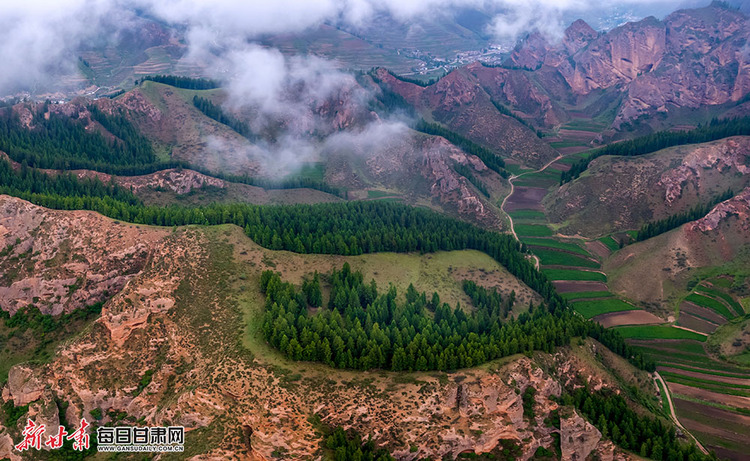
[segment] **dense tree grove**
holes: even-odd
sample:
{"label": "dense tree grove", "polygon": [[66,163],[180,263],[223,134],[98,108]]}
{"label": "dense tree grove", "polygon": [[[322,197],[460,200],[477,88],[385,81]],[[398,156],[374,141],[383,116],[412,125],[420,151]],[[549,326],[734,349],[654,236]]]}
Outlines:
{"label": "dense tree grove", "polygon": [[609,438],[617,445],[647,458],[666,461],[696,461],[716,459],[715,454],[705,455],[693,444],[690,445],[678,442],[674,426],[665,425],[658,419],[641,415],[629,407],[627,401],[620,395],[608,391],[592,392],[587,388],[579,388],[571,394],[563,396],[562,403],[566,405],[572,405],[576,408],[601,431],[603,436]]}
{"label": "dense tree grove", "polygon": [[75,202],[84,197],[91,197],[104,198],[127,205],[137,205],[141,202],[130,192],[113,183],[105,184],[97,178],[85,179],[80,179],[69,173],[50,175],[35,169],[22,166],[16,171],[6,159],[0,159],[0,193],[16,196],[28,196],[37,194],[45,196],[54,196],[65,197]]}
{"label": "dense tree grove", "polygon": [[722,119],[714,118],[706,125],[687,131],[660,131],[631,140],[614,143],[596,150],[583,159],[572,165],[570,170],[561,174],[561,185],[580,176],[581,173],[587,169],[590,162],[599,157],[605,155],[634,156],[643,155],[674,146],[708,142],[738,135],[750,135],[750,117]]}
{"label": "dense tree grove", "polygon": [[194,90],[206,90],[218,88],[220,87],[219,82],[204,78],[199,78],[183,77],[171,75],[155,75],[153,76],[146,76],[141,79],[141,81],[152,81],[180,88]]}
{"label": "dense tree grove", "polygon": [[393,461],[394,459],[387,450],[377,448],[370,438],[364,443],[360,436],[353,432],[348,433],[338,426],[325,440],[325,447],[332,452],[332,461]]}
{"label": "dense tree grove", "polygon": [[441,136],[467,153],[478,157],[484,162],[486,166],[499,174],[503,177],[508,177],[508,172],[504,169],[505,163],[503,159],[490,150],[472,141],[457,133],[452,131],[437,123],[429,123],[422,119],[415,124],[414,129],[424,133],[436,136]]}
{"label": "dense tree grove", "polygon": [[44,116],[45,109],[34,115],[31,130],[23,125],[18,117],[8,111],[0,116],[0,149],[15,161],[39,168],[60,169],[66,170],[87,168],[110,172],[153,163],[155,159],[150,143],[143,138],[124,116],[118,115],[106,116],[96,109],[91,116],[119,138],[109,142],[100,132],[86,130],[83,124],[66,116],[51,113],[48,118]]}
{"label": "dense tree grove", "polygon": [[414,84],[423,87],[428,87],[435,84],[447,74],[447,73],[441,76],[433,77],[428,80],[423,80],[411,78],[405,76],[399,75],[389,70],[388,69],[388,73],[395,78],[399,80],[404,82]]}
{"label": "dense tree grove", "polygon": [[486,197],[490,197],[489,191],[487,189],[486,185],[478,178],[474,175],[472,171],[468,166],[461,164],[455,164],[455,171],[462,176],[463,176],[472,184]]}
{"label": "dense tree grove", "polygon": [[256,140],[257,136],[251,131],[248,124],[232,116],[225,113],[220,106],[215,104],[209,99],[200,97],[196,95],[193,99],[193,105],[208,117],[216,121],[229,127],[244,137],[252,141]]}
{"label": "dense tree grove", "polygon": [[[557,316],[565,315],[573,321],[582,320],[568,309],[566,302],[557,293],[553,285],[542,272],[537,271],[521,250],[520,244],[511,236],[482,229],[465,222],[446,217],[432,211],[389,202],[375,201],[282,206],[265,206],[242,204],[214,205],[198,207],[154,207],[142,205],[125,191],[125,199],[118,199],[117,193],[107,197],[100,189],[103,185],[90,186],[97,191],[95,195],[68,195],[68,189],[35,192],[39,187],[21,180],[16,187],[3,189],[5,193],[9,193],[45,207],[57,209],[86,209],[96,211],[112,218],[135,223],[164,226],[235,224],[243,228],[249,237],[266,248],[304,253],[353,255],[378,252],[428,252],[470,249],[481,251],[492,257],[545,299],[548,311]],[[612,350],[642,367],[651,367],[632,351],[616,331],[603,329],[600,325],[588,322],[585,330]],[[73,194],[82,194],[82,185],[69,186]],[[76,182],[75,178],[69,177],[66,181]]]}
{"label": "dense tree grove", "polygon": [[477,301],[475,313],[467,314],[458,306],[454,308],[440,301],[436,293],[428,300],[426,293],[419,293],[410,285],[405,295],[405,301],[401,301],[395,288],[391,286],[386,293],[379,293],[375,282],[365,283],[361,272],[353,272],[347,262],[340,271],[334,270],[331,276],[331,293],[328,307],[313,315],[308,314],[309,300],[304,289],[299,291],[291,284],[281,280],[280,274],[265,270],[261,278],[261,289],[267,298],[262,330],[268,342],[294,360],[319,361],[338,368],[408,370],[453,370],[477,365],[500,357],[537,350],[552,352],[556,347],[568,344],[572,337],[590,335],[603,338],[603,328],[597,324],[586,320],[569,309],[560,310],[555,314],[544,308],[530,306],[529,312],[507,320],[508,307],[497,292],[490,292],[468,281],[464,288]]}
{"label": "dense tree grove", "polygon": [[638,232],[636,236],[636,241],[642,241],[655,236],[676,228],[684,224],[701,218],[708,214],[713,207],[718,204],[733,197],[735,193],[730,189],[713,199],[710,203],[703,205],[697,205],[689,210],[682,213],[676,214],[664,219],[645,223]]}
{"label": "dense tree grove", "polygon": [[476,306],[480,315],[485,312],[491,318],[497,318],[504,319],[508,316],[516,297],[515,291],[512,291],[509,297],[504,303],[501,294],[494,289],[490,290],[478,285],[474,282],[466,279],[463,283],[463,291],[472,299],[472,303]]}

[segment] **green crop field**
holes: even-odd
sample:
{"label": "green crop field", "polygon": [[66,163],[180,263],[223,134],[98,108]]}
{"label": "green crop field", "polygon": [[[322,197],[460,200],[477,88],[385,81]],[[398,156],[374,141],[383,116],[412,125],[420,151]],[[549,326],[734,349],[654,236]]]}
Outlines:
{"label": "green crop field", "polygon": [[619,244],[610,236],[606,236],[608,237],[603,237],[599,239],[599,242],[603,243],[609,250],[613,252],[618,250],[619,248]]}
{"label": "green crop field", "polygon": [[707,287],[703,285],[698,285],[695,289],[696,291],[707,294],[711,296],[720,298],[728,303],[737,314],[742,315],[745,313],[741,305],[728,294],[713,288]]}
{"label": "green crop field", "polygon": [[579,301],[572,304],[573,309],[578,312],[586,318],[591,318],[598,315],[606,313],[633,310],[637,310],[638,308],[617,298],[583,301]]}
{"label": "green crop field", "polygon": [[533,172],[519,177],[514,183],[516,186],[535,187],[548,187],[554,184],[559,184],[560,178],[560,171],[548,169],[542,172]]}
{"label": "green crop field", "polygon": [[714,386],[733,388],[737,390],[750,390],[750,385],[734,384],[726,383],[714,380],[689,376],[673,372],[663,371],[659,373],[665,378],[674,378],[689,382],[696,387],[701,387],[701,385]]}
{"label": "green crop field", "polygon": [[532,210],[516,210],[508,213],[514,220],[523,221],[546,222],[546,217],[544,213],[540,211]]}
{"label": "green crop field", "polygon": [[534,249],[533,253],[539,257],[542,265],[576,266],[579,267],[598,268],[601,266],[598,262],[580,257],[569,253],[549,249]]}
{"label": "green crop field", "polygon": [[596,298],[609,298],[614,296],[611,292],[605,291],[590,291],[588,292],[578,292],[562,293],[561,296],[567,300],[587,299]]}
{"label": "green crop field", "polygon": [[543,225],[525,224],[519,224],[514,226],[516,233],[520,236],[547,237],[553,235],[553,231],[548,227]]}
{"label": "green crop field", "polygon": [[589,257],[591,255],[586,250],[575,244],[562,242],[553,239],[531,238],[521,238],[522,242],[530,246],[550,248],[558,249],[567,251]]}
{"label": "green crop field", "polygon": [[549,142],[550,146],[556,149],[559,148],[575,147],[582,146],[580,147],[585,147],[588,145],[584,143],[579,141],[556,141],[554,142]]}
{"label": "green crop field", "polygon": [[600,272],[586,271],[581,270],[581,271],[569,269],[542,269],[542,272],[546,274],[551,280],[585,281],[598,281],[606,283],[607,279],[606,275]]}
{"label": "green crop field", "polygon": [[644,326],[631,326],[615,327],[625,338],[634,339],[686,339],[704,342],[706,341],[706,337],[697,333],[664,325],[646,325]]}
{"label": "green crop field", "polygon": [[731,319],[735,317],[724,304],[717,300],[695,293],[693,293],[686,297],[686,300],[698,305],[715,311],[727,319]]}

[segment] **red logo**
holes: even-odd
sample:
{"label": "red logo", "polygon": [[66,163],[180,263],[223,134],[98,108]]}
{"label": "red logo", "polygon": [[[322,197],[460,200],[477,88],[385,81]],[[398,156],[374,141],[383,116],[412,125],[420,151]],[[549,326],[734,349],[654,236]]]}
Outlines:
{"label": "red logo", "polygon": [[[73,450],[83,451],[90,448],[90,437],[86,430],[90,425],[84,418],[82,418],[78,429],[70,435],[64,426],[60,425],[57,434],[49,436],[44,444],[51,449],[58,449],[62,447],[65,440],[73,440]],[[21,452],[32,448],[38,450],[42,450],[42,437],[45,432],[45,424],[37,424],[29,418],[22,434],[25,439],[14,447]]]}

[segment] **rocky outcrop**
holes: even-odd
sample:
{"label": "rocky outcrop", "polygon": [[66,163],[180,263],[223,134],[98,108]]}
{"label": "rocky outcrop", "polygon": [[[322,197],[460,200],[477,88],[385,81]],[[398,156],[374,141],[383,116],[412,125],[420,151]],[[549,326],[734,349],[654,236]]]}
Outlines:
{"label": "rocky outcrop", "polygon": [[102,301],[120,291],[128,281],[142,269],[151,251],[152,244],[167,233],[162,230],[146,230],[133,225],[120,224],[91,212],[58,212],[47,210],[8,196],[0,196],[0,263],[0,308],[11,313],[27,306],[34,306],[44,313],[59,314]]}
{"label": "rocky outcrop", "polygon": [[701,175],[706,171],[745,175],[750,174],[750,165],[747,164],[750,157],[750,138],[744,137],[736,137],[716,142],[698,146],[685,155],[679,167],[669,170],[662,174],[657,186],[665,190],[664,200],[670,205],[682,196],[683,187],[688,183],[695,183],[700,190]]}
{"label": "rocky outcrop", "polygon": [[143,189],[164,190],[172,191],[180,196],[205,187],[225,188],[227,184],[223,180],[187,169],[171,169],[169,170],[163,170],[149,175],[139,176],[117,177],[114,180],[123,187],[137,193]]}
{"label": "rocky outcrop", "polygon": [[[18,404],[31,403],[31,415],[55,425],[53,397],[69,403],[65,417],[70,422],[99,408],[103,424],[112,423],[112,414],[125,412],[129,421],[143,420],[148,425],[177,424],[186,426],[188,432],[198,429],[217,443],[204,446],[206,458],[240,458],[273,459],[273,451],[282,450],[291,459],[308,459],[319,451],[320,440],[312,414],[327,424],[351,428],[373,437],[377,445],[387,447],[399,459],[456,457],[460,453],[502,452],[505,442],[518,446],[521,460],[531,458],[539,446],[553,450],[555,428],[543,423],[558,406],[551,398],[562,393],[556,366],[542,366],[523,356],[496,366],[476,368],[448,374],[400,374],[338,370],[306,364],[303,379],[296,378],[286,369],[288,362],[271,361],[254,346],[252,355],[237,339],[246,324],[237,303],[237,274],[252,270],[252,277],[269,267],[275,255],[250,243],[239,228],[212,229],[186,228],[162,237],[154,243],[154,256],[117,296],[105,305],[101,318],[76,338],[62,345],[51,362],[32,366],[15,365],[3,390],[3,400]],[[572,425],[574,440],[568,450],[582,454],[593,442]],[[522,394],[530,386],[537,390],[533,405],[535,421],[524,416]],[[50,211],[47,220],[62,219]],[[153,370],[149,380],[144,380],[145,370]]]}
{"label": "rocky outcrop", "polygon": [[[530,34],[511,54],[505,64],[508,68],[496,70],[498,92],[509,94],[520,92],[526,84],[519,75],[531,78],[552,101],[552,107],[544,108],[545,115],[535,114],[532,108],[515,105],[510,98],[502,99],[523,113],[548,126],[554,126],[556,121],[562,120],[560,113],[568,111],[558,100],[574,105],[581,101],[590,106],[585,111],[595,117],[620,98],[612,128],[617,129],[643,116],[670,112],[677,108],[696,108],[707,105],[718,105],[741,100],[750,90],[750,61],[746,46],[750,38],[750,23],[744,14],[715,2],[709,7],[676,11],[661,21],[651,17],[621,26],[600,35],[580,20],[572,24],[559,42],[552,42],[539,33]],[[593,104],[586,97],[596,91],[602,93],[601,104]],[[564,78],[564,88],[560,87],[556,77]],[[547,116],[552,111],[556,117]],[[485,84],[489,92],[494,91]]]}
{"label": "rocky outcrop", "polygon": [[[487,170],[486,165],[476,156],[468,155],[441,137],[430,137],[409,133],[393,139],[372,152],[366,162],[370,173],[375,180],[381,183],[394,185],[414,193],[425,193],[442,206],[456,212],[465,218],[493,225],[498,222],[497,217],[464,177],[455,172],[454,165],[459,164],[468,166],[478,174]],[[424,189],[415,187],[414,172],[419,174],[421,180],[417,184],[424,183]]]}
{"label": "rocky outcrop", "polygon": [[581,461],[587,459],[590,453],[596,449],[598,444],[601,439],[601,433],[590,423],[579,416],[577,412],[573,411],[571,416],[567,418],[561,418],[561,427],[560,431],[561,441],[562,459],[573,461]]}
{"label": "rocky outcrop", "polygon": [[627,157],[600,157],[591,162],[587,174],[559,188],[545,199],[545,207],[553,222],[566,223],[561,232],[567,234],[580,233],[593,236],[630,229],[639,228],[644,222],[658,220],[687,211],[698,205],[705,205],[728,189],[736,192],[750,186],[750,137],[738,136],[702,144],[680,146],[641,156]]}
{"label": "rocky outcrop", "polygon": [[726,222],[731,217],[737,218],[737,222],[732,224],[745,232],[750,232],[750,186],[734,197],[717,205],[704,217],[686,225],[686,232],[693,232],[697,231],[705,233],[716,230],[721,224]]}

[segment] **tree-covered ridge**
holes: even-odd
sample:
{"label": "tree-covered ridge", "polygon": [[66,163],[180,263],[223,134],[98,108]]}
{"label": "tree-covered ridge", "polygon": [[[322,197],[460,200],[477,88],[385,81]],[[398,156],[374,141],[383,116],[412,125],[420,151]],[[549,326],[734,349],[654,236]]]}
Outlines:
{"label": "tree-covered ridge", "polygon": [[597,158],[605,155],[636,156],[648,154],[666,148],[680,145],[702,143],[718,140],[732,136],[745,135],[750,135],[750,116],[741,118],[721,119],[714,118],[706,125],[687,131],[661,131],[627,141],[618,142],[598,149],[589,154],[586,158],[580,160],[571,166],[570,170],[562,173],[560,185],[579,177],[581,173],[587,169],[590,162]]}
{"label": "tree-covered ridge", "polygon": [[708,203],[703,205],[698,205],[682,213],[676,214],[664,219],[645,223],[638,232],[636,236],[636,241],[642,241],[676,228],[684,224],[701,218],[707,215],[715,205],[733,197],[734,193],[730,188],[728,190],[716,197]]}
{"label": "tree-covered ridge", "polygon": [[194,95],[193,100],[193,105],[208,117],[216,121],[229,127],[244,137],[250,140],[256,140],[257,136],[252,133],[248,124],[232,116],[225,113],[219,105],[214,104],[211,100]]}
{"label": "tree-covered ridge", "polygon": [[331,275],[331,294],[328,306],[311,315],[307,312],[310,302],[304,289],[299,291],[291,284],[283,281],[278,273],[266,270],[261,277],[261,291],[267,296],[262,331],[268,342],[292,360],[319,361],[337,368],[407,370],[451,370],[475,366],[501,357],[538,350],[552,353],[558,346],[568,345],[572,337],[589,335],[608,341],[604,330],[600,325],[586,320],[568,309],[553,313],[541,306],[530,306],[529,312],[507,319],[508,306],[497,292],[488,291],[469,282],[463,287],[477,301],[475,312],[467,313],[458,306],[454,308],[440,301],[436,292],[428,299],[426,293],[419,293],[410,285],[402,301],[393,285],[384,293],[379,292],[374,280],[365,284],[361,272],[352,272],[347,262],[340,271],[334,270]]}
{"label": "tree-covered ridge", "polygon": [[607,391],[593,392],[584,386],[569,394],[563,396],[561,403],[565,405],[571,405],[578,409],[583,415],[599,429],[604,437],[611,439],[616,445],[645,457],[656,460],[673,461],[699,461],[716,459],[715,454],[705,455],[693,444],[680,443],[676,435],[675,428],[664,424],[658,419],[641,415],[629,407],[627,401],[620,395]]}
{"label": "tree-covered ridge", "polygon": [[[444,216],[432,211],[382,201],[329,203],[325,204],[268,206],[237,204],[190,207],[173,206],[167,207],[144,206],[127,195],[121,200],[99,192],[94,195],[69,195],[75,191],[82,192],[76,184],[70,191],[64,188],[57,192],[33,192],[39,188],[28,182],[18,181],[23,187],[8,188],[3,191],[41,206],[56,209],[85,209],[95,211],[112,218],[135,223],[164,226],[237,224],[253,240],[266,248],[306,253],[352,255],[380,252],[428,252],[472,249],[484,252],[504,266],[515,276],[543,297],[547,305],[546,310],[557,315],[565,314],[575,318],[564,299],[558,295],[551,281],[531,263],[521,251],[520,245],[512,236],[481,229],[468,223]],[[638,366],[649,367],[640,356],[632,351],[616,331],[603,329],[596,323],[588,327],[590,335],[598,339],[613,351],[625,357]],[[75,177],[66,179],[76,183]],[[45,181],[43,177],[35,176],[38,180]],[[9,175],[15,174],[10,168]]]}
{"label": "tree-covered ridge", "polygon": [[92,113],[92,118],[98,121],[118,138],[110,141],[97,131],[87,131],[83,124],[63,115],[52,113],[45,116],[46,108],[34,114],[31,128],[26,128],[10,110],[0,114],[0,150],[5,151],[12,160],[38,168],[70,170],[87,168],[105,171],[113,167],[130,167],[153,163],[155,159],[150,143],[141,136],[125,117],[120,114],[106,115],[95,109]]}
{"label": "tree-covered ridge", "polygon": [[90,198],[94,197],[128,205],[139,205],[140,201],[129,191],[113,183],[105,184],[97,178],[80,179],[69,173],[50,175],[35,169],[22,166],[15,170],[7,159],[0,159],[0,194],[6,194],[15,196],[26,197],[36,195],[66,197],[75,203],[80,199],[79,206],[84,197]]}
{"label": "tree-covered ridge", "polygon": [[437,123],[429,123],[421,118],[414,126],[415,130],[431,135],[443,137],[467,153],[479,157],[485,164],[489,168],[504,177],[508,177],[508,172],[504,169],[505,163],[503,159],[490,150],[453,131],[452,131]]}
{"label": "tree-covered ridge", "polygon": [[[171,75],[154,75],[152,76],[144,76],[140,81],[152,81],[180,88],[194,90],[208,90],[221,87],[218,81],[202,78],[183,77]],[[136,82],[138,85],[140,82]]]}

